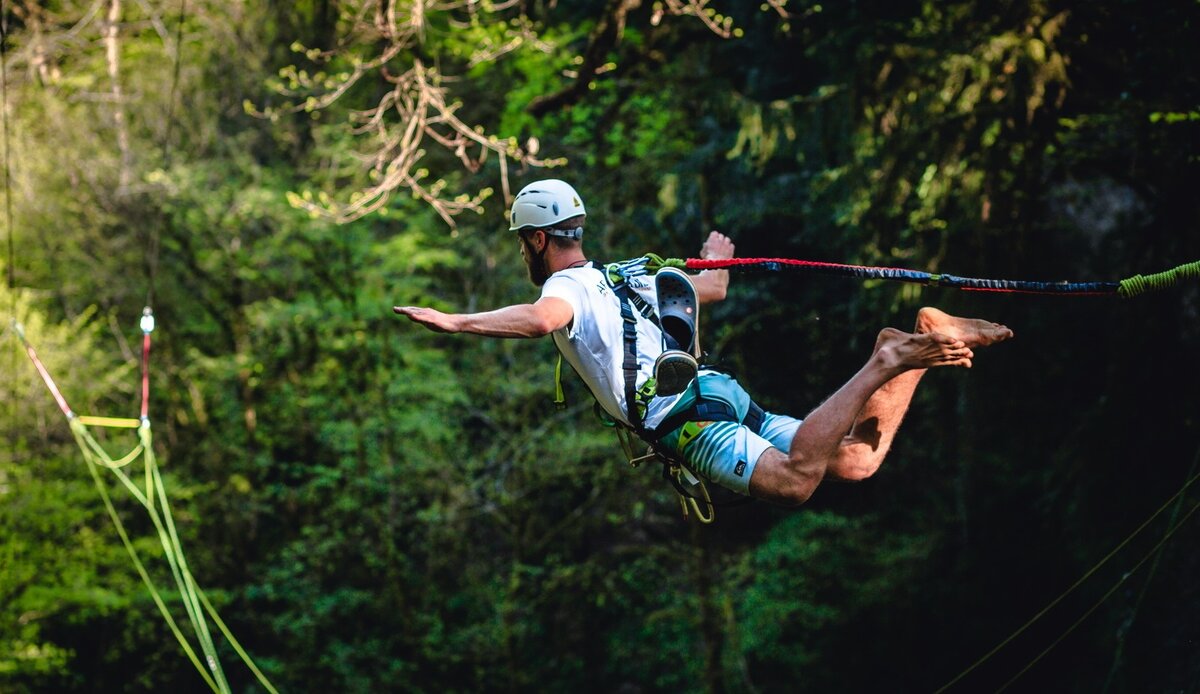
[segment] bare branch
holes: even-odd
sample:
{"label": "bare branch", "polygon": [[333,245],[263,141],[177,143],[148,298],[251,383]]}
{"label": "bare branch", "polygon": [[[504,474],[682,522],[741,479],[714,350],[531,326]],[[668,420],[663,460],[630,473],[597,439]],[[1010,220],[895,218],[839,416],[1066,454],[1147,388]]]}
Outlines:
{"label": "bare branch", "polygon": [[[488,32],[466,60],[467,69],[524,49],[552,54],[556,46],[540,37],[533,22],[524,13],[525,3],[514,0],[488,3],[475,0],[345,0],[340,4],[348,32],[328,50],[292,45],[312,63],[314,73],[292,66],[281,70],[275,90],[292,100],[290,104],[260,111],[248,104],[248,112],[274,120],[284,113],[313,112],[331,108],[368,75],[391,87],[373,107],[349,113],[350,131],[370,144],[366,150],[348,155],[362,162],[371,183],[351,194],[347,202],[334,202],[325,195],[289,195],[292,205],[339,222],[350,222],[385,207],[401,190],[426,203],[452,228],[462,212],[482,212],[482,202],[492,194],[491,188],[451,197],[446,194],[446,182],[421,165],[430,151],[443,151],[453,156],[467,172],[479,172],[493,154],[498,158],[500,187],[506,203],[511,200],[509,167],[552,167],[565,161],[537,158],[539,142],[532,137],[522,147],[515,138],[502,138],[460,118],[461,104],[450,96],[447,86],[454,79],[441,73],[439,61],[429,57],[426,41],[440,35],[429,27],[444,26],[444,18],[456,32],[490,21],[503,28],[499,36]],[[621,40],[630,13],[643,6],[643,0],[610,0],[592,32],[573,82],[561,90],[532,100],[525,109],[536,117],[581,100],[597,77],[615,68],[607,55]],[[668,0],[656,4],[655,24],[664,13],[674,16],[695,16],[720,37],[737,35],[731,20],[709,7],[710,0]],[[767,0],[768,6],[785,16],[784,0]]]}
{"label": "bare branch", "polygon": [[[372,184],[353,193],[346,203],[335,203],[326,196],[290,195],[292,205],[343,224],[383,208],[401,190],[426,203],[451,227],[456,226],[455,218],[466,211],[482,212],[482,203],[494,192],[488,187],[472,195],[448,196],[444,179],[429,181],[430,171],[420,166],[432,146],[449,152],[470,172],[480,171],[490,155],[496,154],[501,160],[501,188],[507,200],[509,193],[507,165],[510,159],[527,166],[551,166],[562,162],[538,159],[520,148],[514,138],[504,140],[486,133],[481,126],[465,123],[457,114],[463,104],[450,99],[445,85],[449,80],[420,58],[430,14],[464,9],[473,13],[498,13],[499,7],[482,8],[472,0],[427,0],[389,1],[367,0],[347,15],[355,18],[355,40],[343,42],[333,51],[312,50],[298,45],[293,48],[318,64],[332,65],[338,57],[350,68],[335,75],[306,73],[293,67],[281,71],[280,93],[302,100],[285,107],[283,112],[314,111],[329,108],[367,75],[376,75],[393,87],[371,108],[349,113],[353,133],[371,141],[371,149],[356,156],[367,165]],[[512,25],[511,35],[500,44],[484,46],[473,54],[469,66],[495,59],[525,44],[549,52],[553,46],[539,40],[530,21],[522,17]],[[383,45],[378,54],[366,59],[356,57],[351,46]],[[275,117],[275,113],[264,111],[259,116]]]}

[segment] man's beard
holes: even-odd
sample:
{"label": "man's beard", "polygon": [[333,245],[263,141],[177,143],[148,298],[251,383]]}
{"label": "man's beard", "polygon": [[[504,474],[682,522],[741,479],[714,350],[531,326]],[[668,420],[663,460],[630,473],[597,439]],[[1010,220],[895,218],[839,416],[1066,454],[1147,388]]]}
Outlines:
{"label": "man's beard", "polygon": [[523,241],[526,246],[526,251],[525,258],[529,279],[536,287],[542,287],[549,278],[549,274],[545,260],[545,248],[540,254],[535,252],[531,245]]}

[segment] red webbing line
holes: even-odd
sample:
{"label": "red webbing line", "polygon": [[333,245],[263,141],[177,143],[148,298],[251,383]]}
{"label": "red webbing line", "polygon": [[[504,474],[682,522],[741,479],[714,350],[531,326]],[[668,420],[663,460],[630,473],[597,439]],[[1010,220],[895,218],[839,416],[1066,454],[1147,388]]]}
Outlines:
{"label": "red webbing line", "polygon": [[25,346],[27,353],[60,407],[66,417],[73,419],[74,415],[48,372],[38,357],[32,346],[26,342]]}
{"label": "red webbing line", "polygon": [[143,342],[142,371],[142,395],[141,418],[144,420],[148,418],[149,396],[149,362],[151,339],[149,332],[145,332]]}
{"label": "red webbing line", "polygon": [[720,259],[708,259],[688,258],[685,262],[687,268],[698,270],[721,269],[741,266],[767,264],[780,264],[807,267],[834,269],[912,271],[901,268],[883,267],[871,267],[865,266],[784,258],[742,258]]}

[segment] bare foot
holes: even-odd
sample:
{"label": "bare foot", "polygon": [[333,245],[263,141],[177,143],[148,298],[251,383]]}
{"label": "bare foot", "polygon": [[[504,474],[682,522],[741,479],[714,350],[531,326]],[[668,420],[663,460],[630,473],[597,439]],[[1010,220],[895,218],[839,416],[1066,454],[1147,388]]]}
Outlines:
{"label": "bare foot", "polygon": [[963,340],[941,333],[934,332],[924,333],[908,333],[892,328],[884,328],[878,335],[875,356],[886,369],[898,372],[944,366],[956,366],[971,368],[973,353]]}
{"label": "bare foot", "polygon": [[933,307],[925,307],[918,310],[915,332],[920,333],[940,333],[962,341],[968,347],[985,347],[1013,337],[1013,331],[1003,325],[985,320],[953,316]]}

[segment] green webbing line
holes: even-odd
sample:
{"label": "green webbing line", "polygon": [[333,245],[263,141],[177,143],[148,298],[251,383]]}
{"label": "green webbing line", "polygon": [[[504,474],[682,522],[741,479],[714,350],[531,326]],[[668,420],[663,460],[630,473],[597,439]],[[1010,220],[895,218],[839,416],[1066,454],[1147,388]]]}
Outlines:
{"label": "green webbing line", "polygon": [[[221,666],[216,656],[215,647],[196,596],[196,585],[187,565],[174,525],[173,519],[153,452],[149,424],[146,420],[138,433],[146,452],[147,488],[146,492],[150,502],[146,507],[159,534],[161,543],[190,618],[196,631],[211,670],[219,683],[223,684],[223,691],[229,691]],[[162,513],[161,520],[154,507],[155,491]],[[166,521],[165,530],[162,518]]]}
{"label": "green webbing line", "polygon": [[119,469],[127,465],[141,455],[144,449],[140,444],[131,451],[131,452],[121,459],[115,460],[108,459],[102,462],[105,466],[115,470]]}
{"label": "green webbing line", "polygon": [[[128,553],[160,612],[188,657],[209,687],[219,694],[231,694],[231,689],[218,659],[215,645],[203,612],[207,610],[242,659],[263,685],[273,694],[278,694],[221,620],[212,606],[202,595],[190,570],[180,542],[153,449],[150,422],[144,415],[138,422],[138,444],[133,451],[118,460],[114,460],[87,430],[88,422],[108,426],[127,427],[132,420],[98,417],[77,417],[67,407],[30,347],[20,326],[14,319],[12,323],[13,330],[25,345],[48,388],[58,401],[112,521]],[[140,559],[116,510],[98,471],[100,467],[108,468],[146,510],[156,530],[188,617],[201,646],[207,666],[207,670],[170,612]],[[145,488],[141,490],[123,469],[140,454],[144,460]]]}
{"label": "green webbing line", "polygon": [[[120,536],[153,598],[190,659],[213,691],[226,694],[231,692],[216,654],[216,649],[204,612],[208,613],[239,656],[263,686],[273,694],[278,693],[225,624],[197,584],[189,568],[175,527],[159,469],[153,451],[150,423],[144,420],[138,430],[140,442],[136,450],[145,456],[146,490],[141,490],[91,436],[85,424],[76,417],[69,421],[78,445],[83,453]],[[102,466],[112,469],[120,481],[146,509],[155,528],[190,621],[196,633],[212,676],[206,671],[197,655],[178,627],[132,546],[127,534],[95,469]]]}
{"label": "green webbing line", "polygon": [[234,649],[255,675],[259,682],[272,694],[278,694],[278,692],[256,665],[225,624],[202,590],[197,587],[197,593],[206,610]]}
{"label": "green webbing line", "polygon": [[1004,691],[1029,670],[1081,624],[1118,590],[1122,587],[1129,577],[1137,571],[1149,560],[1160,551],[1175,532],[1200,509],[1200,503],[1196,503],[1175,526],[1170,528],[1161,540],[1140,560],[1131,568],[1124,572],[1107,592],[1087,610],[1056,639],[1016,674],[995,691],[998,693]]}
{"label": "green webbing line", "polygon": [[[1185,496],[1191,486],[1200,479],[1200,474],[1191,476],[1178,491],[1169,498],[1140,525],[1073,584],[1010,635],[943,686],[936,690],[934,694],[941,694],[954,685],[989,659],[1024,632],[1076,589],[1084,583],[1153,522],[1160,515],[1178,499]],[[1166,537],[1170,537],[1171,530]]]}
{"label": "green webbing line", "polygon": [[1182,279],[1200,280],[1200,260],[1184,264],[1170,270],[1145,276],[1137,275],[1119,282],[1118,294],[1124,298],[1134,297],[1148,291],[1156,291],[1174,286]]}
{"label": "green webbing line", "polygon": [[[143,506],[147,506],[149,502],[145,494],[134,484],[130,480],[123,470],[103,449],[88,432],[86,427],[76,419],[70,420],[70,426],[86,456],[89,456],[89,462],[105,467],[113,471],[118,478],[131,493]],[[140,444],[136,449],[140,454],[144,449]]]}
{"label": "green webbing line", "polygon": [[[217,686],[216,691],[227,694],[231,691],[222,670],[196,595],[194,580],[187,569],[181,545],[176,534],[153,453],[149,422],[144,422],[139,430],[140,446],[144,453],[147,487],[144,493],[120,469],[112,468],[121,482],[146,509],[150,518],[158,533],[161,545],[190,621],[200,642],[209,669],[215,678]],[[87,432],[86,427],[76,419],[71,420],[72,429],[86,445],[81,447],[91,463],[100,465],[112,460]],[[158,499],[169,525],[169,532],[155,506],[155,487],[157,487]]]}
{"label": "green webbing line", "polygon": [[78,429],[84,441],[92,450],[96,458],[96,463],[113,470],[118,470],[126,466],[140,455],[144,449],[140,443],[129,454],[118,460],[112,459],[102,448],[87,431],[84,423],[77,418],[73,418],[70,425],[73,430]]}
{"label": "green webbing line", "polygon": [[[1125,622],[1126,626],[1119,636],[1110,671],[1101,694],[1106,694],[1114,677],[1119,670],[1125,640],[1136,618],[1141,605],[1147,594],[1165,552],[1165,548],[1157,552],[1153,562],[1132,609],[1132,612]],[[1176,502],[1167,522],[1168,536],[1179,525],[1178,521],[1179,513],[1183,505],[1184,497],[1180,496]],[[1198,450],[1189,469],[1185,479],[1191,479],[1200,465],[1200,450]]]}
{"label": "green webbing line", "polygon": [[195,615],[195,625],[210,661],[210,667],[219,680],[224,681],[224,675],[216,653],[214,644],[197,595],[197,587],[189,568],[178,537],[162,481],[150,442],[150,426],[147,420],[138,432],[146,449],[147,468],[151,469],[163,516],[165,520],[171,542],[171,548],[176,552],[176,562],[184,579],[186,601]]}
{"label": "green webbing line", "polygon": [[205,670],[190,644],[185,637],[165,604],[136,552],[120,518],[97,471],[96,461],[81,437],[80,432],[86,435],[86,429],[76,428],[73,420],[72,431],[88,465],[88,469],[102,498],[107,511],[135,567],[149,591],[155,603],[177,640],[204,680],[214,692],[221,692],[216,683]]}

